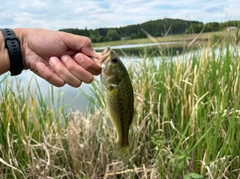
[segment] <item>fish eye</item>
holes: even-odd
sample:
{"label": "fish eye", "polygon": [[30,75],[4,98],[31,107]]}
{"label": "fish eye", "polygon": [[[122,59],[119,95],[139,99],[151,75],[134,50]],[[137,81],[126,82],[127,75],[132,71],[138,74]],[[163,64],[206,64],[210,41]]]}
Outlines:
{"label": "fish eye", "polygon": [[113,63],[117,63],[118,61],[118,60],[115,56],[112,60]]}

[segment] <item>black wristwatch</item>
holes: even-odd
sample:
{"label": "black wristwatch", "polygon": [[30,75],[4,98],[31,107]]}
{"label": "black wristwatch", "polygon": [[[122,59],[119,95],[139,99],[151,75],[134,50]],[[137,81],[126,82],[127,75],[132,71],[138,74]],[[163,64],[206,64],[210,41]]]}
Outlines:
{"label": "black wristwatch", "polygon": [[6,49],[7,48],[9,56],[10,62],[10,68],[11,76],[19,75],[22,71],[24,69],[22,57],[21,47],[19,39],[15,34],[13,30],[8,28],[3,28],[5,29],[0,29],[1,33],[2,32],[4,39]]}

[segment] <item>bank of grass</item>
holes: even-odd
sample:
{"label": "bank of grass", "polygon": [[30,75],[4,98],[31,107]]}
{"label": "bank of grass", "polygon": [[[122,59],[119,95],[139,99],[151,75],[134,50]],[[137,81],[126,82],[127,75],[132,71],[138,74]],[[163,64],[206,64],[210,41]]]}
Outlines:
{"label": "bank of grass", "polygon": [[[99,82],[95,81],[93,85],[93,91],[96,97],[88,97],[91,102],[88,112],[84,114],[78,111],[74,111],[64,114],[61,108],[55,109],[53,104],[57,101],[50,92],[48,100],[42,97],[40,87],[33,91],[28,90],[24,92],[19,86],[17,92],[13,92],[12,87],[5,79],[1,81],[0,98],[0,178],[76,178],[80,179],[97,178],[148,178],[152,179],[165,178],[178,179],[207,178],[211,179],[222,178],[239,178],[240,168],[240,92],[239,84],[240,65],[238,48],[230,45],[228,41],[222,43],[217,50],[211,49],[212,45],[202,48],[199,53],[192,51],[189,55],[185,54],[177,57],[160,55],[159,50],[154,54],[150,54],[146,51],[139,62],[134,62],[130,60],[128,69],[133,83],[136,113],[136,122],[130,132],[131,155],[129,164],[124,164],[120,160],[111,158],[116,136],[114,130],[106,124],[107,116],[105,110],[105,105]],[[156,63],[155,55],[159,56]]]}

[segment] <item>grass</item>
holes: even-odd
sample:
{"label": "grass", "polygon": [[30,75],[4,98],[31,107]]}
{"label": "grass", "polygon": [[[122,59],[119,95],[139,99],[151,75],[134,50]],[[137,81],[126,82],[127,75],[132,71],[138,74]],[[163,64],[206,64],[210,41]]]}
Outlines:
{"label": "grass", "polygon": [[[52,106],[62,98],[54,99],[51,90],[47,99],[42,96],[40,86],[34,90],[22,90],[21,85],[17,85],[18,92],[12,92],[12,86],[4,78],[0,83],[1,87],[0,92],[0,178],[76,178],[80,179],[93,178],[149,178],[153,179],[157,178],[186,179],[205,178],[214,179],[227,178],[234,179],[240,177],[240,129],[240,102],[239,83],[240,65],[238,47],[230,44],[231,38],[227,41],[222,41],[216,50],[209,42],[209,46],[203,47],[198,51],[192,51],[188,54],[178,55],[161,55],[160,50],[150,53],[146,50],[139,62],[129,61],[129,74],[132,80],[135,95],[136,121],[130,132],[131,156],[129,164],[124,164],[120,160],[112,159],[111,155],[116,135],[113,129],[107,125],[107,118],[104,100],[99,82],[95,81],[93,85],[93,91],[96,97],[88,96],[91,103],[86,114],[79,111],[73,111],[68,114],[64,113],[61,106],[57,109]],[[153,57],[158,55],[158,61]]]}

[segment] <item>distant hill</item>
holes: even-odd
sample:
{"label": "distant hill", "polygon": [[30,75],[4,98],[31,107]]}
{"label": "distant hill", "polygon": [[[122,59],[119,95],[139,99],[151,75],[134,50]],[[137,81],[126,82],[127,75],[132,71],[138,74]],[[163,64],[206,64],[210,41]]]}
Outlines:
{"label": "distant hill", "polygon": [[191,21],[179,19],[164,18],[164,19],[153,20],[149,21],[139,24],[130,25],[122,27],[110,28],[84,29],[73,28],[63,29],[59,30],[79,35],[88,36],[94,42],[102,42],[119,40],[124,39],[129,39],[146,38],[146,34],[140,29],[144,30],[153,36],[156,37],[162,36],[166,34],[171,35],[187,33],[200,33],[204,28],[204,32],[208,32],[217,31],[221,30],[227,27],[238,26],[239,21],[230,21],[222,23],[214,22],[209,23],[205,24],[203,22],[195,21]]}

